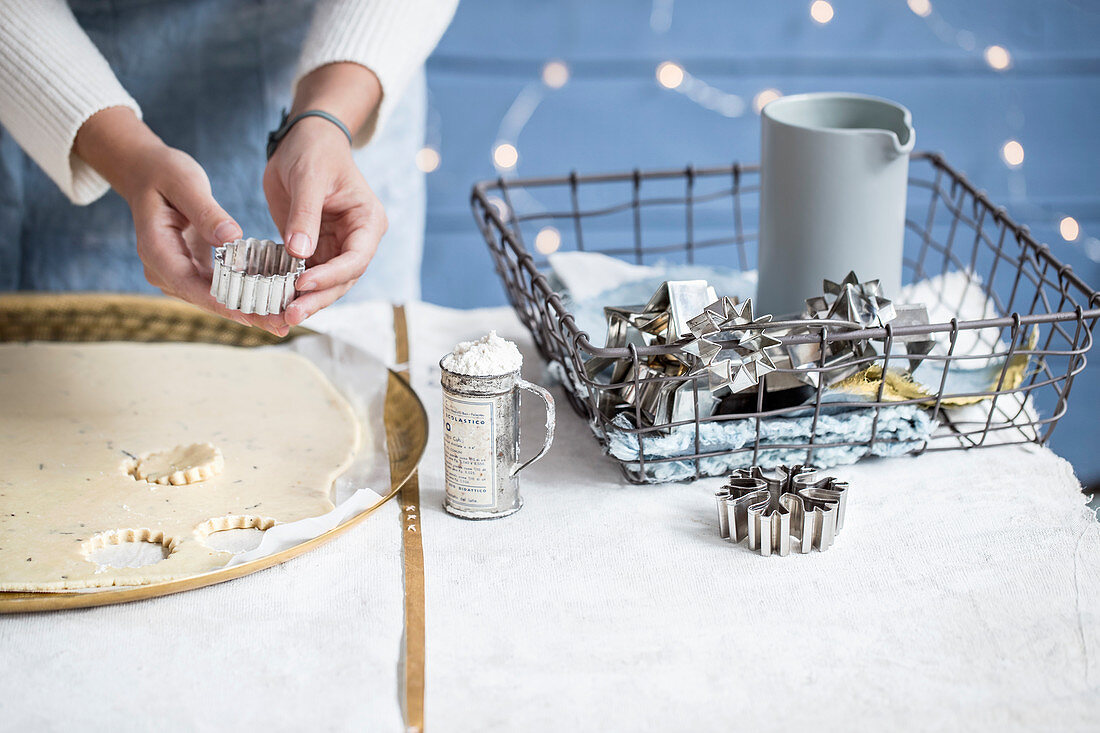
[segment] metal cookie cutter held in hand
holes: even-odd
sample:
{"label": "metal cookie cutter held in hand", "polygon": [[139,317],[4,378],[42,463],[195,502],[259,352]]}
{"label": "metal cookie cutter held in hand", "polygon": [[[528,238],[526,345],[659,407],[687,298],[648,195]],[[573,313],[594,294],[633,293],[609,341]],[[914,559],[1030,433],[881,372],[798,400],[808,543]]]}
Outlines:
{"label": "metal cookie cutter held in hand", "polygon": [[831,546],[844,521],[848,483],[819,474],[814,467],[797,465],[766,470],[756,466],[735,471],[726,486],[716,493],[720,536],[738,543],[747,538],[749,548],[763,555],[788,555],[792,548],[798,553],[809,553],[814,546],[821,552]]}
{"label": "metal cookie cutter held in hand", "polygon": [[294,298],[297,278],[304,270],[304,261],[290,255],[284,245],[272,241],[249,238],[225,244],[215,249],[213,277],[210,291],[217,301],[228,308],[247,314],[265,315],[281,313]]}
{"label": "metal cookie cutter held in hand", "polygon": [[[521,378],[518,369],[499,375],[466,375],[446,370],[441,359],[443,398],[444,460],[447,511],[462,518],[475,519],[503,517],[519,511],[523,503],[519,490],[519,472],[545,455],[553,443],[555,420],[554,400],[548,391]],[[519,459],[520,442],[519,411],[521,390],[533,392],[544,401],[546,410],[546,436],[541,450],[532,458],[524,462]]]}

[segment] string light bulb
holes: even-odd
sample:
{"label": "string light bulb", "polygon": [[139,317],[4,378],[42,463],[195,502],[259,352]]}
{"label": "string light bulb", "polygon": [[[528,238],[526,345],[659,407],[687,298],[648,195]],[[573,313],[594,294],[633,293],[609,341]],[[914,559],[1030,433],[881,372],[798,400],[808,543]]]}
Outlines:
{"label": "string light bulb", "polygon": [[514,168],[518,161],[518,151],[514,145],[510,143],[505,142],[496,144],[493,150],[492,156],[494,164],[499,168],[504,169],[509,169]]}
{"label": "string light bulb", "polygon": [[1016,140],[1009,140],[1002,145],[1001,156],[1006,165],[1012,168],[1016,168],[1023,164],[1025,156],[1024,149],[1021,143]]}
{"label": "string light bulb", "polygon": [[930,0],[907,0],[908,8],[915,14],[920,17],[926,17],[930,15],[932,11],[932,6]]}
{"label": "string light bulb", "polygon": [[1076,219],[1071,216],[1064,216],[1059,223],[1059,232],[1063,239],[1068,242],[1076,241],[1080,235],[1080,226]]}
{"label": "string light bulb", "polygon": [[812,19],[817,23],[823,25],[828,23],[834,18],[834,10],[832,5],[826,0],[814,0],[810,7],[810,14]]}
{"label": "string light bulb", "polygon": [[569,68],[565,62],[560,60],[555,59],[547,62],[543,67],[541,76],[544,84],[551,89],[558,89],[564,86],[568,81],[570,77],[570,72]]}
{"label": "string light bulb", "polygon": [[756,113],[760,114],[763,108],[769,103],[781,97],[782,93],[778,89],[772,88],[767,88],[757,93],[753,99],[753,108]]}
{"label": "string light bulb", "polygon": [[424,146],[415,154],[415,164],[420,171],[426,173],[430,173],[436,170],[439,166],[441,162],[441,156],[439,152],[430,146]]}
{"label": "string light bulb", "polygon": [[984,56],[986,63],[995,70],[1002,71],[1010,67],[1012,62],[1011,56],[1007,49],[999,45],[991,45],[985,49]]}
{"label": "string light bulb", "polygon": [[539,253],[547,255],[555,252],[561,247],[561,236],[559,231],[553,226],[546,226],[539,230],[535,238],[535,248]]}
{"label": "string light bulb", "polygon": [[674,89],[678,87],[683,83],[685,76],[684,69],[677,63],[670,61],[665,61],[658,65],[656,72],[656,77],[659,84],[668,89]]}

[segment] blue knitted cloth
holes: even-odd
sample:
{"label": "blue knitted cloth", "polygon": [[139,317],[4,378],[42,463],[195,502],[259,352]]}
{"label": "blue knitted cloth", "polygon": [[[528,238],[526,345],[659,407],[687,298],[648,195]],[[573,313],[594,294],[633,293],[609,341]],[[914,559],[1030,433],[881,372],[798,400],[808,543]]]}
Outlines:
{"label": "blue knitted cloth", "polygon": [[[768,446],[809,442],[812,430],[813,416],[777,417],[760,421],[760,450],[755,462],[753,449],[757,426],[754,418],[699,424],[699,453],[734,450],[739,452],[697,459],[701,475],[720,475],[755,463],[766,466],[807,463],[822,467],[850,464],[868,456],[898,456],[917,450],[928,440],[937,424],[925,411],[914,405],[900,405],[881,408],[877,424],[874,428],[874,410],[870,408],[850,408],[842,412],[818,415],[816,442],[823,445],[814,449],[811,457],[805,448],[773,448]],[[695,425],[677,426],[663,434],[647,434],[642,440],[645,458],[644,473],[647,480],[660,482],[681,480],[696,476],[695,459],[654,462],[650,460],[696,454]],[[608,430],[609,453],[637,472],[642,468],[638,459],[640,450],[638,434]],[[876,437],[873,448],[863,445],[828,446],[837,442],[870,442],[873,429]],[[625,429],[632,427],[624,414],[614,418],[613,424]]]}

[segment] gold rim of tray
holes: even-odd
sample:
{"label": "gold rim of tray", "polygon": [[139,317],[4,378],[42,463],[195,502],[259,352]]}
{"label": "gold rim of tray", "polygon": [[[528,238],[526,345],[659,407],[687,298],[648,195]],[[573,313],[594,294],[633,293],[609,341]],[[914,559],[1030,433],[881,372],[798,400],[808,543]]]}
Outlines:
{"label": "gold rim of tray", "polygon": [[[282,339],[202,311],[188,304],[155,296],[84,293],[73,294],[18,293],[0,295],[0,342],[40,340],[53,341],[80,341],[201,342],[249,347],[279,343]],[[231,580],[280,564],[341,536],[389,501],[412,476],[426,447],[428,426],[426,410],[407,380],[389,370],[384,415],[391,479],[390,491],[375,504],[315,538],[272,555],[235,566],[175,580],[70,593],[46,592],[0,592],[0,613],[34,612],[98,606],[148,599],[199,588]],[[287,338],[316,333],[310,329],[296,327]]]}

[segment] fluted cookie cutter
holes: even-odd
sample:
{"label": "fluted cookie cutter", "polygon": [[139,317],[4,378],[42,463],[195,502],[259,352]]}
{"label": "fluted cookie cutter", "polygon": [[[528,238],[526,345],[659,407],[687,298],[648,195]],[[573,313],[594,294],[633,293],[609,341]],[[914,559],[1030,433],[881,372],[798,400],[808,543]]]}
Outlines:
{"label": "fluted cookie cutter", "polygon": [[749,548],[765,556],[776,554],[786,557],[792,549],[800,553],[809,553],[814,546],[820,551],[828,550],[844,523],[847,483],[821,474],[812,466],[795,465],[767,470],[757,466],[734,471],[725,487],[716,493],[720,536],[738,543],[747,539]]}
{"label": "fluted cookie cutter", "polygon": [[281,313],[294,298],[297,278],[305,269],[304,260],[291,256],[283,244],[248,237],[215,248],[213,277],[210,291],[217,301],[228,308],[248,314],[265,315]]}

